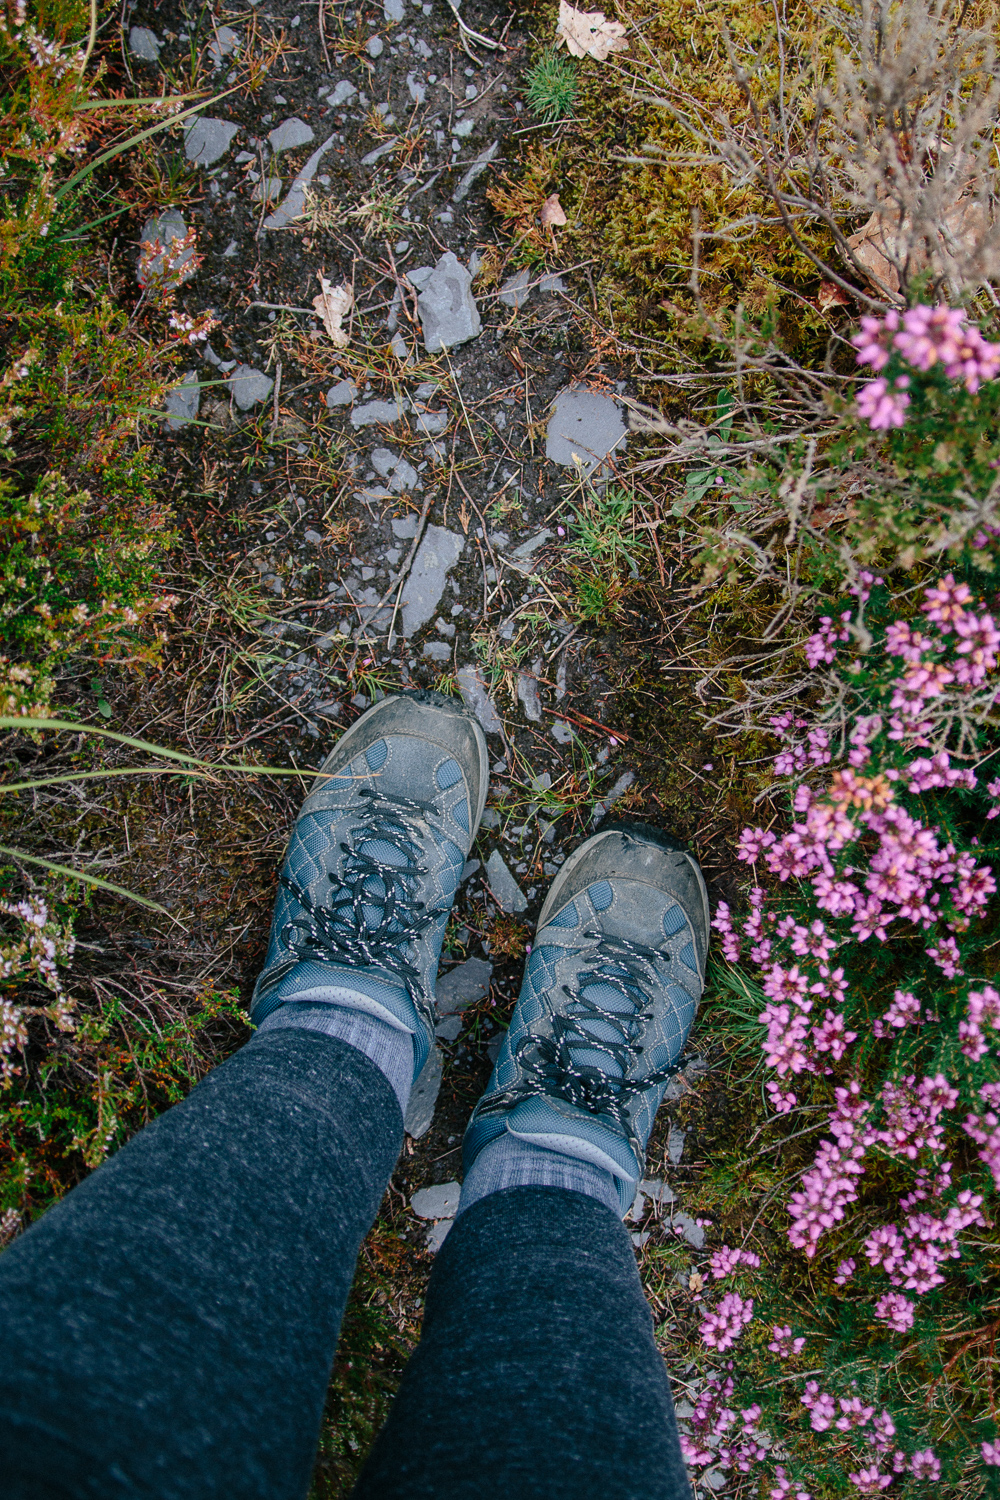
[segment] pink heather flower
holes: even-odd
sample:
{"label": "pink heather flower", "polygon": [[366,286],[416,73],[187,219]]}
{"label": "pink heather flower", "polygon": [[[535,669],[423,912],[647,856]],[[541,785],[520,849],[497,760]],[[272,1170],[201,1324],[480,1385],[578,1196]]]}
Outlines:
{"label": "pink heather flower", "polygon": [[799,1399],[809,1412],[812,1429],[818,1432],[826,1430],[831,1426],[836,1415],[836,1404],[832,1396],[820,1390],[817,1382],[811,1380],[806,1383],[805,1394]]}
{"label": "pink heather flower", "polygon": [[768,1094],[770,1104],[777,1114],[786,1114],[797,1106],[797,1095],[792,1091],[783,1092],[780,1085],[771,1079],[765,1086]]}
{"label": "pink heather flower", "polygon": [[[857,414],[862,420],[866,420],[873,431],[886,430],[903,426],[906,419],[906,409],[912,400],[905,390],[891,389],[886,378],[878,378],[861,387],[857,397]],[[898,380],[893,387],[898,386]]]}
{"label": "pink heather flower", "polygon": [[910,1471],[916,1478],[935,1481],[940,1477],[941,1469],[940,1463],[932,1449],[928,1447],[924,1450],[914,1453],[910,1460]]}
{"label": "pink heather flower", "polygon": [[949,632],[958,621],[965,618],[965,607],[972,599],[971,591],[966,583],[956,583],[954,575],[950,573],[925,590],[925,604],[920,607],[930,621],[937,624],[943,633]]}
{"label": "pink heather flower", "polygon": [[792,1331],[789,1325],[782,1326],[774,1325],[773,1330],[774,1339],[767,1346],[769,1351],[777,1354],[780,1358],[785,1359],[799,1353],[805,1345],[806,1341],[804,1337],[792,1338]]}
{"label": "pink heather flower", "polygon": [[[991,1172],[998,1188],[1000,1188],[1000,1117],[990,1109],[982,1115],[968,1114],[963,1127],[966,1133],[983,1148],[978,1154],[980,1159],[985,1163]],[[979,1090],[981,1097],[987,1098],[988,1102],[997,1103],[986,1092],[992,1086],[988,1085]]]}
{"label": "pink heather flower", "polygon": [[964,976],[964,970],[961,966],[961,956],[955,938],[950,936],[940,939],[936,946],[925,949],[927,954],[949,979]]}
{"label": "pink heather flower", "polygon": [[849,1481],[856,1486],[862,1494],[875,1495],[888,1487],[892,1482],[893,1475],[889,1474],[882,1474],[875,1464],[861,1469],[856,1473],[849,1474]]}
{"label": "pink heather flower", "polygon": [[750,863],[755,862],[762,850],[770,848],[775,842],[775,833],[760,828],[754,829],[743,829],[740,837],[737,850],[737,856],[740,860]]}
{"label": "pink heather flower", "polygon": [[[986,789],[988,794],[996,800],[1000,797],[1000,777],[988,784]],[[987,814],[987,819],[990,820],[1000,815],[1000,807],[993,807]]]}
{"label": "pink heather flower", "polygon": [[872,1424],[874,1431],[873,1443],[877,1451],[884,1452],[891,1446],[891,1439],[895,1436],[896,1430],[890,1414],[887,1410],[883,1410],[881,1414],[875,1417]]}
{"label": "pink heather flower", "polygon": [[776,1482],[769,1492],[769,1500],[811,1500],[811,1495],[807,1491],[795,1488],[794,1483],[787,1478],[784,1466],[778,1465],[775,1469],[774,1478]]}
{"label": "pink heather flower", "polygon": [[839,626],[828,616],[821,617],[818,631],[807,639],[805,645],[805,654],[808,667],[812,669],[821,664],[832,664],[836,658],[838,642],[846,642],[849,638],[848,626],[851,619],[851,611],[841,613]]}
{"label": "pink heather flower", "polygon": [[835,1425],[837,1429],[845,1432],[867,1424],[874,1414],[874,1407],[864,1406],[858,1397],[847,1398],[841,1398],[839,1403],[842,1415],[837,1419]]}
{"label": "pink heather flower", "polygon": [[835,1284],[839,1286],[845,1285],[853,1276],[856,1269],[856,1263],[854,1259],[849,1257],[844,1259],[839,1262],[835,1278]]}
{"label": "pink heather flower", "polygon": [[727,1293],[702,1322],[700,1329],[701,1338],[706,1345],[717,1349],[721,1352],[730,1347],[741,1335],[746,1325],[753,1321],[753,1299],[742,1299],[737,1293]]}
{"label": "pink heather flower", "polygon": [[879,371],[889,362],[893,335],[899,327],[899,312],[891,308],[883,319],[867,315],[860,318],[860,332],[852,337],[851,342],[857,350],[856,359],[858,364],[869,364],[874,370]]}
{"label": "pink heather flower", "polygon": [[981,1452],[984,1463],[989,1466],[1000,1467],[1000,1443],[995,1443],[984,1441],[981,1445]]}
{"label": "pink heather flower", "polygon": [[877,1303],[875,1309],[875,1317],[887,1323],[895,1332],[905,1333],[912,1327],[914,1319],[914,1305],[911,1300],[896,1292],[891,1292],[884,1295]]}
{"label": "pink heather flower", "polygon": [[755,1269],[760,1267],[760,1258],[753,1252],[737,1249],[727,1246],[723,1246],[712,1254],[710,1261],[710,1267],[715,1280],[721,1279],[735,1272],[740,1264],[745,1264]]}

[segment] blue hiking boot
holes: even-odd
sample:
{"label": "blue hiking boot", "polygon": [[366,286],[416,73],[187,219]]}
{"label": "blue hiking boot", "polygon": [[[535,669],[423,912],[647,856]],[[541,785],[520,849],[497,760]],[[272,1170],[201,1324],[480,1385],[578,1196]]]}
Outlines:
{"label": "blue hiking boot", "polygon": [[455,700],[423,690],[387,698],[368,710],[341,738],[321,769],[299,815],[284,859],[265,963],[251,999],[251,1019],[256,1025],[282,1004],[324,999],[365,1011],[414,1037],[414,1078],[428,1056],[434,1024],[434,986],[445,927],[459,881],[482,814],[488,787],[488,756],[484,733],[475,718]]}
{"label": "blue hiking boot", "polygon": [[631,1205],[644,1169],[646,1143],[669,1080],[676,1071],[703,989],[710,930],[709,898],[697,860],[674,839],[645,824],[617,823],[588,839],[562,867],[543,906],[518,1002],[486,1093],[477,1105],[465,1135],[463,1153],[466,1174],[482,1147],[506,1132],[523,1141],[598,1165],[616,1177],[623,1216]]}

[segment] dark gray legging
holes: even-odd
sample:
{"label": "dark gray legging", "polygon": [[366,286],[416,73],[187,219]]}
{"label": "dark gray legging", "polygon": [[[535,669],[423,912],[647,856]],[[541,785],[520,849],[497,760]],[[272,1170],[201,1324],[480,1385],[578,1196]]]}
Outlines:
{"label": "dark gray legging", "polygon": [[[403,1140],[399,1104],[384,1077],[365,1056],[336,1039],[287,1029],[256,1038],[47,1213],[0,1257],[0,1491],[10,1500],[140,1497],[299,1500],[306,1494],[336,1342],[360,1244],[375,1215]],[[687,1496],[668,1383],[626,1231],[607,1207],[574,1192],[519,1187],[482,1199],[460,1218],[433,1266],[421,1341],[355,1492],[360,1497],[532,1497],[605,1500]]]}

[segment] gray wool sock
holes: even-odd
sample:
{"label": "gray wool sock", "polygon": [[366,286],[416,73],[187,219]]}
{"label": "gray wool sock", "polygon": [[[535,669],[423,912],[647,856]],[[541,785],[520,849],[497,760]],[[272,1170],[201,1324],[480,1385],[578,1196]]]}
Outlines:
{"label": "gray wool sock", "polygon": [[[255,1034],[259,1036],[281,1029],[305,1029],[319,1032],[341,1040],[365,1054],[385,1076],[394,1090],[404,1117],[413,1081],[413,1042],[409,1033],[392,1026],[366,1011],[349,1009],[341,1003],[325,1003],[314,990],[305,1002],[286,1001],[262,1021]],[[338,1001],[345,993],[341,986],[338,991]]]}
{"label": "gray wool sock", "polygon": [[611,1173],[590,1163],[524,1142],[506,1132],[482,1149],[464,1179],[456,1217],[484,1197],[508,1188],[527,1186],[552,1186],[580,1193],[598,1200],[620,1218],[621,1210],[615,1179]]}

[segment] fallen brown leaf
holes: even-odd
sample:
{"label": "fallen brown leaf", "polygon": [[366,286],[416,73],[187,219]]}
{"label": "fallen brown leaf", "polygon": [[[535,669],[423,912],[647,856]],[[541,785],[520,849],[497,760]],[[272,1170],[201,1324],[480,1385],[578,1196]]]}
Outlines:
{"label": "fallen brown leaf", "polygon": [[837,306],[844,306],[849,305],[851,299],[843,288],[828,280],[822,280],[820,286],[816,301],[820,312],[826,312]]}
{"label": "fallen brown leaf", "polygon": [[352,290],[345,284],[335,288],[321,272],[318,277],[321,288],[321,294],[313,299],[313,305],[331,341],[338,347],[347,347],[349,340],[348,334],[342,325],[344,317],[349,313],[353,302]]}
{"label": "fallen brown leaf", "polygon": [[556,225],[561,226],[567,224],[567,217],[560,203],[558,194],[554,193],[545,199],[540,209],[540,221],[542,229]]}
{"label": "fallen brown leaf", "polygon": [[556,46],[565,44],[570,55],[577,57],[588,55],[602,61],[606,60],[611,52],[627,50],[628,44],[624,39],[625,27],[622,23],[607,20],[603,12],[583,12],[568,4],[566,0],[560,0],[559,17],[556,38]]}

